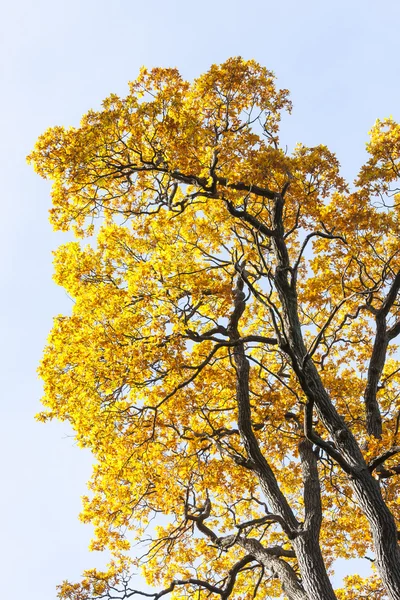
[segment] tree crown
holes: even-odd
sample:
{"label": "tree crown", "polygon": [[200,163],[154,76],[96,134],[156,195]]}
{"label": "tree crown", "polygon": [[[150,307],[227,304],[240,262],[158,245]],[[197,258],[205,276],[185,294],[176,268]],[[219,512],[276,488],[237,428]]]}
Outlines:
{"label": "tree crown", "polygon": [[[245,598],[259,593],[296,598],[295,585],[302,586],[296,538],[311,524],[318,529],[327,569],[337,557],[366,556],[373,546],[367,517],[354,496],[355,463],[369,466],[373,481],[380,480],[387,506],[398,523],[400,500],[395,484],[400,406],[398,391],[400,366],[393,341],[400,330],[398,291],[400,287],[399,212],[400,126],[391,119],[375,122],[367,148],[370,156],[351,189],[340,174],[338,161],[325,145],[309,148],[299,143],[291,154],[279,145],[280,112],[292,110],[287,91],[276,89],[274,74],[253,61],[232,58],[188,84],[175,69],[143,69],[124,100],[111,94],[100,111],[88,111],[77,128],[53,127],[42,135],[29,158],[39,174],[53,181],[51,221],[55,229],[72,230],[89,245],[76,241],[61,246],[55,254],[55,280],[75,299],[71,316],[57,316],[39,370],[45,384],[43,421],[53,417],[71,422],[79,445],[90,448],[96,460],[81,518],[95,525],[94,550],[110,549],[114,557],[108,572],[87,571],[81,584],[62,584],[60,598],[129,597],[129,572],[140,563],[148,582],[179,596],[183,593]],[[387,598],[379,578],[350,578],[336,598],[360,598],[362,593]],[[312,365],[331,404],[319,404],[312,392]],[[132,557],[131,542],[149,540],[143,561]],[[166,515],[155,528],[151,522],[156,515]],[[256,558],[265,550],[270,560]]]}

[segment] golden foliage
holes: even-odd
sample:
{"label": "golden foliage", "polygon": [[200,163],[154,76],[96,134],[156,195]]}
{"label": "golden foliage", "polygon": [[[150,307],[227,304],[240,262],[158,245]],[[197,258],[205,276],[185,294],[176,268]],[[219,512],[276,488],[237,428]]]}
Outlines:
{"label": "golden foliage", "polygon": [[[100,111],[88,111],[77,128],[54,127],[42,134],[29,158],[38,174],[53,181],[51,219],[54,229],[70,230],[88,241],[66,243],[55,252],[55,280],[74,300],[71,316],[56,316],[39,372],[45,385],[43,421],[53,418],[70,421],[80,445],[91,449],[95,463],[81,518],[96,527],[92,550],[109,549],[115,558],[106,572],[88,571],[80,584],[62,583],[58,596],[78,600],[106,596],[111,586],[126,586],[127,573],[140,565],[131,552],[131,543],[152,537],[143,570],[149,584],[166,587],[172,580],[196,578],[217,585],[244,551],[235,545],[223,553],[196,530],[186,514],[212,499],[212,511],[208,523],[220,536],[232,534],[240,522],[263,518],[265,500],[255,473],[242,465],[247,452],[237,429],[236,376],[226,328],[234,307],[236,278],[245,260],[247,303],[239,325],[251,366],[250,377],[252,420],[257,440],[295,514],[302,520],[304,504],[298,445],[302,438],[304,393],[282,344],[265,342],[277,336],[282,301],[271,283],[277,259],[271,243],[275,194],[285,192],[283,221],[292,277],[297,277],[299,316],[308,350],[337,411],[342,415],[369,461],[397,444],[399,406],[399,362],[391,345],[377,394],[383,417],[382,437],[367,434],[363,396],[374,337],[373,313],[379,309],[400,266],[398,197],[388,203],[399,176],[400,126],[391,119],[376,122],[368,146],[371,157],[362,170],[352,193],[340,175],[338,159],[323,145],[309,148],[299,144],[290,155],[279,146],[280,113],[291,109],[287,90],[277,90],[273,74],[255,62],[235,58],[211,69],[192,83],[184,82],[176,69],[142,70],[124,99],[111,94]],[[365,517],[355,505],[349,480],[331,459],[321,451],[319,465],[323,504],[322,547],[328,567],[338,557],[362,557],[371,549],[371,538]],[[260,584],[260,566],[239,573],[235,586],[235,598],[250,598],[257,584],[261,594],[276,598],[282,593],[278,580],[265,575]],[[352,577],[337,598],[384,598],[378,579]],[[250,529],[268,546],[292,547],[278,524],[269,522]],[[394,478],[382,479],[386,501],[399,523],[400,500]],[[173,589],[175,597],[193,593],[199,587],[192,583]],[[399,317],[398,303],[394,303],[388,317],[393,325]],[[152,526],[154,515],[165,515],[157,529]],[[323,437],[325,427],[318,419],[314,429]],[[296,569],[295,558],[286,559]]]}

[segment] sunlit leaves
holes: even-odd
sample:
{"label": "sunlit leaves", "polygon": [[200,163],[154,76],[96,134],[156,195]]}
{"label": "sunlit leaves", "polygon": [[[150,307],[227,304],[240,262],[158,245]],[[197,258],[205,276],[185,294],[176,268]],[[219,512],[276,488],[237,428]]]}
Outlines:
{"label": "sunlit leaves", "polygon": [[[111,94],[99,111],[90,111],[76,128],[55,127],[42,134],[29,158],[39,174],[53,181],[51,221],[55,229],[72,230],[89,243],[74,241],[60,247],[55,254],[55,280],[73,299],[72,315],[56,317],[40,369],[45,386],[43,421],[53,417],[71,422],[79,445],[90,448],[96,461],[81,517],[95,526],[92,550],[110,549],[115,559],[107,572],[88,571],[80,585],[62,584],[59,597],[77,600],[106,597],[112,586],[126,592],[129,570],[141,562],[149,583],[168,586],[172,579],[204,579],[218,586],[244,550],[233,544],[223,553],[195,530],[187,510],[198,511],[212,498],[209,523],[220,536],[240,531],[241,524],[262,518],[267,509],[257,476],[245,463],[246,449],[238,433],[233,339],[227,328],[239,290],[235,288],[239,272],[245,282],[246,307],[239,326],[249,360],[252,421],[258,442],[299,522],[304,520],[304,502],[298,446],[304,435],[303,410],[305,397],[285,346],[281,301],[274,286],[278,260],[271,241],[279,234],[285,241],[290,267],[285,268],[298,301],[300,322],[308,352],[334,405],[357,438],[368,463],[398,443],[399,367],[391,345],[377,395],[383,413],[383,433],[378,439],[367,432],[363,398],[374,333],[374,321],[400,268],[398,209],[396,202],[400,140],[399,126],[391,119],[376,122],[368,148],[370,156],[352,193],[341,176],[337,158],[323,144],[310,149],[299,143],[291,155],[279,145],[280,112],[291,109],[287,90],[277,90],[273,74],[255,62],[234,58],[212,68],[192,83],[184,81],[176,69],[142,70],[124,99]],[[321,538],[328,567],[339,557],[365,556],[371,545],[366,519],[354,505],[350,483],[325,452],[318,453],[324,516]],[[250,598],[255,593],[279,596],[281,589],[277,580],[261,573],[259,565],[238,574],[236,598]],[[254,523],[245,533],[288,551],[290,543],[276,522]],[[354,577],[338,598],[384,597],[374,577],[366,581]],[[390,476],[382,483],[385,498],[397,520],[400,516],[398,491]],[[146,541],[142,561],[131,562],[132,543]],[[283,199],[283,232],[276,229],[276,197]],[[199,585],[190,582],[172,590],[176,597],[199,590]],[[399,318],[399,302],[391,303],[387,324],[394,327]],[[315,432],[324,437],[324,424],[315,418]],[[153,519],[162,515],[167,523],[154,530]],[[210,592],[200,586],[200,597]]]}

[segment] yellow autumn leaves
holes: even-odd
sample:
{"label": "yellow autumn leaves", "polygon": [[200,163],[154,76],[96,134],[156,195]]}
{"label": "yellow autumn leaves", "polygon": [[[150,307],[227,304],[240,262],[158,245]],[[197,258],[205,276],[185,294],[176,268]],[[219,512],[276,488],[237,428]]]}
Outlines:
{"label": "yellow autumn leaves", "polygon": [[[380,441],[367,438],[361,398],[371,349],[371,309],[379,307],[393,273],[400,268],[398,209],[378,208],[371,194],[386,194],[399,175],[400,127],[390,119],[376,124],[368,148],[372,159],[361,169],[357,189],[350,194],[335,156],[323,144],[312,149],[299,144],[290,155],[279,146],[280,112],[291,109],[287,90],[276,90],[273,73],[253,62],[236,58],[214,67],[191,84],[183,80],[176,69],[143,69],[124,100],[114,95],[104,101],[102,110],[87,113],[78,128],[55,127],[42,134],[29,158],[39,174],[53,181],[51,221],[55,229],[73,229],[78,237],[97,235],[90,246],[78,241],[61,246],[55,254],[55,280],[74,300],[71,316],[56,317],[39,372],[45,383],[44,412],[38,419],[56,418],[70,421],[80,445],[91,448],[96,461],[81,519],[95,526],[93,549],[109,548],[116,559],[107,573],[87,572],[82,584],[62,584],[59,597],[80,600],[100,596],[130,569],[129,545],[149,534],[154,537],[144,570],[150,583],[167,585],[176,572],[187,578],[195,562],[197,576],[218,582],[240,551],[235,548],[222,556],[185,522],[185,502],[201,505],[209,495],[213,500],[213,525],[221,534],[234,530],[236,520],[252,520],[263,514],[263,495],[254,474],[240,465],[245,452],[237,431],[235,370],[223,330],[232,311],[238,267],[246,261],[247,305],[239,326],[242,337],[254,336],[245,349],[251,362],[252,416],[259,442],[296,514],[301,519],[303,503],[297,444],[302,435],[301,408],[305,397],[285,355],[278,347],[257,341],[257,336],[274,337],[277,329],[269,306],[280,303],[267,278],[276,265],[272,250],[257,222],[273,232],[274,192],[285,190],[284,222],[290,261],[297,265],[299,313],[307,342],[333,401],[371,459],[395,442],[400,365],[393,354],[387,365],[379,395],[384,411],[384,435]],[[320,464],[325,522],[321,537],[328,565],[338,556],[362,556],[370,546],[365,519],[353,506],[346,481],[328,459]],[[355,598],[357,589],[382,595],[374,577],[366,582],[352,578],[340,598]],[[250,598],[259,576],[256,568],[237,581],[237,597]],[[263,529],[263,540],[271,545],[287,543],[277,524]],[[385,490],[395,517],[400,518],[398,495],[391,480]],[[281,589],[275,579],[264,579],[258,592],[278,597]],[[150,523],[160,513],[171,523],[154,534]],[[255,217],[239,219],[237,213]]]}

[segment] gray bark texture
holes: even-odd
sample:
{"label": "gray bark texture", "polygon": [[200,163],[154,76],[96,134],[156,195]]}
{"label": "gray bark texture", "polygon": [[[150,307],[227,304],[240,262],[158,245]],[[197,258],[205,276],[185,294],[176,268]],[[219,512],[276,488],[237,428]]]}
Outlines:
{"label": "gray bark texture", "polygon": [[[343,468],[348,475],[358,503],[368,520],[374,542],[378,570],[387,591],[392,600],[400,600],[400,554],[397,529],[393,516],[382,497],[378,482],[374,478],[365,462],[357,441],[337,411],[324,387],[319,374],[312,360],[308,357],[302,334],[298,311],[294,277],[289,281],[290,265],[283,234],[282,214],[283,202],[282,198],[277,197],[274,214],[274,226],[278,234],[273,241],[278,262],[275,278],[277,289],[283,309],[284,329],[286,341],[286,349],[305,395],[311,407],[315,406],[318,415],[334,443],[334,447],[330,448],[319,440],[309,427],[305,433],[310,441],[322,446]],[[381,324],[379,325],[371,362],[366,393],[367,414],[369,422],[374,421],[373,431],[380,432],[380,418],[374,417],[379,409],[376,402],[376,390],[383,367],[387,346],[387,335],[383,336]],[[387,302],[382,313],[386,315],[400,287],[400,276],[398,275],[389,293]],[[309,591],[306,582],[310,575],[302,572],[305,588]],[[375,396],[371,393],[371,389],[375,390]],[[321,594],[320,598],[330,598]]]}
{"label": "gray bark texture", "polygon": [[[315,364],[307,353],[301,330],[296,293],[296,274],[290,263],[285,241],[282,213],[284,202],[282,195],[276,194],[273,215],[273,228],[268,231],[277,261],[274,280],[281,304],[283,324],[279,337],[281,349],[286,353],[307,400],[304,418],[304,440],[299,446],[303,475],[305,514],[305,521],[300,525],[280,489],[271,467],[261,451],[252,427],[249,394],[249,362],[246,357],[244,344],[239,342],[234,347],[233,355],[237,374],[237,401],[239,413],[239,429],[249,462],[247,466],[257,473],[261,486],[270,505],[279,518],[283,528],[291,542],[297,558],[301,579],[301,583],[288,573],[279,573],[287,598],[307,598],[311,600],[334,600],[336,597],[326,571],[319,542],[322,514],[317,461],[312,449],[314,444],[323,450],[341,467],[348,477],[354,492],[355,499],[368,520],[374,542],[377,568],[391,600],[400,600],[400,554],[397,529],[393,516],[382,497],[379,484],[372,474],[350,429],[337,411],[324,386]],[[380,437],[382,430],[382,421],[376,395],[385,362],[388,343],[398,332],[398,326],[386,332],[386,316],[400,288],[400,275],[397,275],[382,310],[376,314],[377,330],[368,375],[368,379],[364,398],[368,434]],[[238,341],[240,337],[238,329],[239,320],[245,309],[244,281],[251,287],[251,283],[246,278],[244,267],[239,267],[237,287],[234,292],[235,306],[228,329],[231,341]],[[314,408],[329,435],[331,442],[326,442],[312,430],[312,416]],[[255,219],[228,205],[230,213],[256,227]]]}

